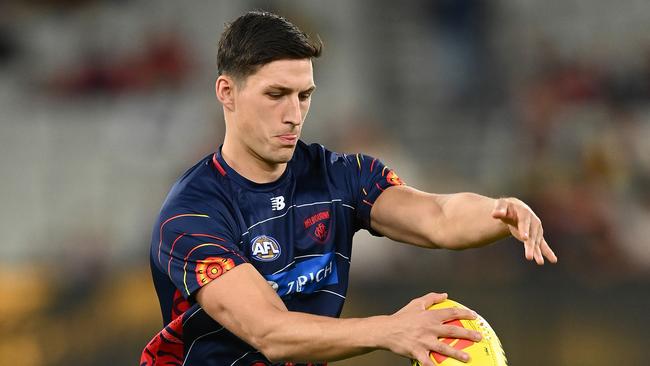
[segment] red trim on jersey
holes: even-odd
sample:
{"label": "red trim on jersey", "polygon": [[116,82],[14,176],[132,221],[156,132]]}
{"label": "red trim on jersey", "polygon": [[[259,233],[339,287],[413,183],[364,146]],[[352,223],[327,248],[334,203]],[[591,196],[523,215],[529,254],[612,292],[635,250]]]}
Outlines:
{"label": "red trim on jersey", "polygon": [[[173,260],[173,255],[172,255],[176,242],[184,236],[202,237],[206,237],[215,239],[226,243],[226,240],[222,238],[213,235],[200,233],[192,234],[183,233],[176,238],[173,243],[169,254],[170,258],[168,262],[168,275],[171,280],[171,269],[170,269],[172,258]],[[225,250],[229,253],[235,254],[237,256],[245,262],[247,262],[247,260],[237,253],[231,250],[221,247],[221,248]]]}
{"label": "red trim on jersey", "polygon": [[191,305],[182,295],[180,291],[176,289],[173,295],[172,301],[172,305],[171,316],[172,321],[187,311]]}
{"label": "red trim on jersey", "polygon": [[[188,296],[191,294],[189,288],[187,284],[186,276],[187,272],[187,266],[189,262],[188,259],[192,254],[196,250],[202,247],[207,246],[215,246],[223,250],[228,253],[232,253],[238,256],[243,259],[243,258],[233,251],[221,245],[214,243],[202,243],[192,248],[184,258],[183,275],[183,283],[185,287],[185,290]],[[231,258],[223,258],[226,260],[232,262],[233,266],[228,268],[224,268],[224,272],[235,267],[234,262]],[[201,287],[209,282],[203,283],[199,283],[199,287]],[[196,262],[198,266],[200,260]],[[245,263],[249,261],[244,260]],[[206,260],[211,259],[207,258]]]}
{"label": "red trim on jersey", "polygon": [[161,264],[160,253],[161,255],[161,248],[163,240],[163,227],[169,222],[177,218],[184,217],[202,217],[209,218],[209,216],[208,215],[200,214],[180,214],[172,217],[163,222],[160,226],[159,233],[160,241],[159,239],[158,258],[159,264]]}
{"label": "red trim on jersey", "polygon": [[[196,233],[198,234],[188,234],[191,236],[202,237],[206,237],[213,238],[219,240],[223,242],[226,242],[226,240],[222,238],[213,235],[200,233]],[[237,256],[245,262],[249,261],[236,252],[230,249],[220,246],[220,247],[226,251],[226,252],[231,253]]]}
{"label": "red trim on jersey", "polygon": [[180,364],[183,362],[184,344],[182,339],[183,333],[182,316],[179,316],[171,322],[148,343],[142,353],[140,361],[140,366],[147,366]]}
{"label": "red trim on jersey", "polygon": [[370,167],[370,172],[374,171],[373,170],[374,164],[376,162],[376,158],[374,159],[373,160]]}
{"label": "red trim on jersey", "polygon": [[376,187],[381,191],[383,192],[385,190],[381,188],[378,184],[379,183],[375,183]]}
{"label": "red trim on jersey", "polygon": [[223,168],[218,161],[218,160],[215,153],[212,158],[213,165],[214,165],[222,176],[226,176],[226,172]]}
{"label": "red trim on jersey", "polygon": [[172,259],[173,258],[172,254],[177,241],[181,239],[186,233],[182,233],[176,238],[172,244],[169,255],[168,268],[168,275],[171,280],[171,272],[170,268]]}
{"label": "red trim on jersey", "polygon": [[219,240],[223,242],[226,242],[226,240],[224,239],[213,235],[200,233],[195,233],[197,234],[188,234],[191,236],[203,237],[207,237]]}
{"label": "red trim on jersey", "polygon": [[228,253],[232,253],[238,256],[243,259],[240,255],[230,249],[218,244],[214,243],[203,243],[199,245],[198,245],[191,249],[189,253],[185,256],[184,261],[186,264],[187,262],[189,257],[195,250],[199,248],[200,245],[205,245],[207,244],[216,246]]}

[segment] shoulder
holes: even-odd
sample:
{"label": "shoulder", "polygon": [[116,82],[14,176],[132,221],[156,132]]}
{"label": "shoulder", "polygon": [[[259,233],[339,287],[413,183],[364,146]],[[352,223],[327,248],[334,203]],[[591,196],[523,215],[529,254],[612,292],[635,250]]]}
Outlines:
{"label": "shoulder", "polygon": [[217,169],[212,163],[212,154],[202,159],[182,174],[176,181],[171,188],[162,206],[160,214],[160,220],[181,215],[195,215],[208,216],[211,218],[216,218],[226,216],[230,206],[229,199],[230,196],[229,191],[230,188],[226,179],[218,173]]}

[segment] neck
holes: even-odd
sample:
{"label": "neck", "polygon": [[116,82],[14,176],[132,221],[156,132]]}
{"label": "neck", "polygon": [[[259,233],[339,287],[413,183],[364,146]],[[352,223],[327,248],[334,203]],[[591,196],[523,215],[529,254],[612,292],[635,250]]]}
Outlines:
{"label": "neck", "polygon": [[276,181],[282,175],[286,169],[288,163],[270,163],[264,160],[253,151],[242,144],[236,144],[229,140],[227,134],[221,151],[221,155],[228,165],[240,175],[249,180],[256,183],[268,183]]}

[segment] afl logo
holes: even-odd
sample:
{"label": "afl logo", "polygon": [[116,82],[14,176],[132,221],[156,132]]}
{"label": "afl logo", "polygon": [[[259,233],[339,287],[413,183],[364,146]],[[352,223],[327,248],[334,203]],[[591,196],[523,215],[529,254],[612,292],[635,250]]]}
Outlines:
{"label": "afl logo", "polygon": [[269,236],[265,235],[255,237],[252,241],[251,246],[251,250],[252,256],[255,260],[266,262],[276,260],[280,256],[281,252],[280,246],[277,241],[273,238]]}

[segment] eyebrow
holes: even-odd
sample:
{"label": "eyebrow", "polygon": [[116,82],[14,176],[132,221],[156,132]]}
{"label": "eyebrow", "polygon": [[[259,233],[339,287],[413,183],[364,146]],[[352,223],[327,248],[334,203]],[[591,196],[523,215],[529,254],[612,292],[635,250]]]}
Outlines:
{"label": "eyebrow", "polygon": [[[289,93],[293,91],[293,89],[283,86],[275,84],[273,84],[266,87],[269,89],[275,89],[281,92],[285,93]],[[315,84],[309,88],[305,90],[301,90],[298,92],[302,93],[307,92],[313,92],[316,88]]]}

